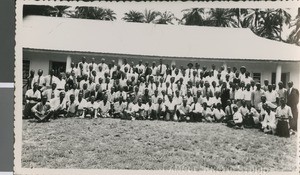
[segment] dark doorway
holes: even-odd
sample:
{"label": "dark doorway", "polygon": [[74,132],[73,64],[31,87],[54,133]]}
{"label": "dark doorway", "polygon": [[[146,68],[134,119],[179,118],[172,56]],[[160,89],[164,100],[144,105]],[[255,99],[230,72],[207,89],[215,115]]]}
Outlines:
{"label": "dark doorway", "polygon": [[51,61],[50,64],[50,68],[49,70],[53,69],[54,71],[54,75],[57,76],[58,76],[58,74],[66,72],[66,62],[57,62]]}

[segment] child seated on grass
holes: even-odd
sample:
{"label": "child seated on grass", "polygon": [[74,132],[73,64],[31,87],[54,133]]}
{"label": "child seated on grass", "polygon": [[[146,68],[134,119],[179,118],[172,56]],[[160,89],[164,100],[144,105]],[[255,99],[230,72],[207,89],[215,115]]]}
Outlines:
{"label": "child seated on grass", "polygon": [[237,105],[234,105],[233,108],[233,112],[234,112],[233,116],[233,120],[229,120],[227,123],[228,128],[229,127],[232,127],[236,129],[242,129],[243,127],[243,119],[242,115],[238,110],[238,109]]}

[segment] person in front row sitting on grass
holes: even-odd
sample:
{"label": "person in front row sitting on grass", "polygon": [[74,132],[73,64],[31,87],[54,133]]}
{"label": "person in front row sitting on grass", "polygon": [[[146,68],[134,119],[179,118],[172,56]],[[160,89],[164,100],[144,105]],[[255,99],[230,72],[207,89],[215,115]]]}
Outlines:
{"label": "person in front row sitting on grass", "polygon": [[111,105],[112,104],[108,101],[108,97],[107,94],[105,94],[102,101],[99,102],[99,113],[100,117],[106,118],[110,117]]}
{"label": "person in front row sitting on grass", "polygon": [[131,94],[129,98],[127,98],[127,106],[125,110],[124,111],[124,119],[131,120],[135,120],[134,115],[134,108],[135,104],[133,103],[133,99],[135,98],[134,94]]}
{"label": "person in front row sitting on grass", "polygon": [[165,117],[167,121],[170,120],[174,120],[174,116],[176,111],[176,103],[177,102],[173,101],[173,97],[172,95],[168,95],[169,100],[165,103],[166,109],[166,117]]}
{"label": "person in front row sitting on grass", "polygon": [[156,106],[157,108],[155,109],[156,113],[156,119],[159,120],[163,120],[165,116],[165,112],[166,110],[164,102],[163,104],[163,100],[160,96],[158,99],[158,102]]}
{"label": "person in front row sitting on grass", "polygon": [[276,121],[275,112],[271,111],[271,108],[266,104],[264,104],[263,107],[266,112],[265,113],[264,120],[261,122],[262,128],[261,128],[264,133],[275,134],[276,128]]}
{"label": "person in front row sitting on grass", "polygon": [[213,120],[211,108],[209,107],[208,106],[206,102],[202,102],[204,103],[201,105],[203,105],[202,116],[204,120],[204,121],[208,122],[212,122]]}
{"label": "person in front row sitting on grass", "polygon": [[37,122],[45,122],[49,121],[49,120],[53,113],[51,110],[51,107],[49,102],[47,102],[47,96],[45,95],[42,96],[42,101],[36,104],[31,110],[34,114],[34,118],[37,119]]}
{"label": "person in front row sitting on grass", "polygon": [[179,121],[190,121],[190,114],[191,110],[189,105],[187,105],[187,100],[185,97],[183,100],[183,103],[180,105],[179,106],[177,109],[178,122]]}
{"label": "person in front row sitting on grass", "polygon": [[145,118],[145,106],[142,102],[142,98],[140,98],[142,97],[138,98],[138,102],[135,104],[133,108],[134,108],[134,115],[135,119],[140,120],[144,120]]}
{"label": "person in front row sitting on grass", "polygon": [[260,128],[261,123],[260,122],[260,115],[254,107],[255,106],[247,105],[248,111],[248,112],[245,123],[247,125],[251,128],[251,127]]}
{"label": "person in front row sitting on grass", "polygon": [[95,97],[93,96],[90,97],[90,102],[87,103],[85,110],[85,116],[87,117],[89,116],[91,118],[97,118],[97,114],[99,109],[99,103],[95,102]]}
{"label": "person in front row sitting on grass", "polygon": [[58,98],[55,98],[50,101],[51,109],[53,112],[53,118],[56,119],[59,117],[65,117],[63,116],[67,113],[66,109],[66,105],[65,92],[63,91],[61,91]]}
{"label": "person in front row sitting on grass", "polygon": [[290,137],[290,127],[289,120],[294,117],[293,116],[291,110],[292,109],[288,106],[287,106],[284,98],[281,98],[280,101],[281,106],[279,106],[276,110],[276,118],[278,119],[277,124],[276,134],[281,137]]}
{"label": "person in front row sitting on grass", "polygon": [[33,117],[33,113],[31,111],[32,107],[36,105],[41,99],[41,93],[38,89],[38,83],[34,82],[36,83],[33,83],[33,88],[28,90],[27,91],[25,95],[26,102],[24,112],[24,118],[26,119],[31,118]]}
{"label": "person in front row sitting on grass", "polygon": [[230,120],[227,122],[227,126],[232,127],[236,129],[242,129],[243,127],[243,119],[242,114],[238,111],[238,107],[239,106],[235,105],[233,107],[234,114],[233,115],[233,120]]}
{"label": "person in front row sitting on grass", "polygon": [[120,96],[118,100],[119,101],[117,101],[113,104],[114,110],[113,109],[112,114],[113,118],[123,118],[124,116],[123,117],[124,113],[124,109],[125,110],[127,105],[126,102],[123,102],[123,97]]}
{"label": "person in front row sitting on grass", "polygon": [[78,104],[76,116],[82,118],[84,118],[85,114],[85,110],[87,103],[86,99],[83,98],[83,93],[81,92],[79,92],[77,102],[78,100]]}
{"label": "person in front row sitting on grass", "polygon": [[213,117],[215,122],[223,122],[225,115],[225,113],[222,108],[222,104],[221,103],[217,103],[217,107],[213,110],[212,114],[212,118]]}
{"label": "person in front row sitting on grass", "polygon": [[78,107],[78,101],[75,101],[75,95],[73,94],[71,94],[69,98],[70,98],[70,101],[67,101],[66,107],[67,111],[67,112],[66,116],[69,117],[75,117],[77,113]]}
{"label": "person in front row sitting on grass", "polygon": [[225,122],[229,122],[228,121],[233,119],[233,105],[235,105],[231,103],[231,100],[227,100],[227,103],[225,104],[227,104],[225,108],[225,117],[223,121]]}

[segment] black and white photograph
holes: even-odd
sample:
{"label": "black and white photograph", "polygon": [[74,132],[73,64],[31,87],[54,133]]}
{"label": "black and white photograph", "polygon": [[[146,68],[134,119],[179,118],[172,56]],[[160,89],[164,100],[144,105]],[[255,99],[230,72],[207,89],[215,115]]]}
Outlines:
{"label": "black and white photograph", "polygon": [[300,78],[300,6],[290,5],[283,6],[259,2],[244,4],[239,2],[229,7],[228,2],[216,3],[192,2],[103,2],[99,3],[17,1],[15,121],[15,170],[17,174],[64,174],[99,173],[103,170],[117,172],[160,172],[175,173],[225,172],[280,173],[298,174],[299,170],[298,154],[299,150],[297,125],[298,121]]}

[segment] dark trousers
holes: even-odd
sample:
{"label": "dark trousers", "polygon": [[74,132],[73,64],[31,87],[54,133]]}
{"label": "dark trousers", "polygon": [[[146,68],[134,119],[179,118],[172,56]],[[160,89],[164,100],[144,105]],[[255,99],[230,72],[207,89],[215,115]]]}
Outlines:
{"label": "dark trousers", "polygon": [[289,126],[289,125],[288,121],[286,121],[278,120],[276,131],[277,135],[281,137],[290,137]]}
{"label": "dark trousers", "polygon": [[29,118],[33,118],[34,116],[34,115],[31,110],[33,106],[34,106],[38,103],[26,103],[25,106],[23,113],[24,117],[23,115],[23,118],[28,119]]}
{"label": "dark trousers", "polygon": [[37,119],[38,122],[42,122],[49,121],[50,118],[53,114],[53,112],[49,112],[48,114],[42,115],[34,114],[34,118]]}
{"label": "dark trousers", "polygon": [[293,117],[290,121],[290,125],[291,129],[294,129],[292,130],[297,131],[297,127],[298,115],[298,110],[296,105],[295,107],[291,107],[291,109]]}

